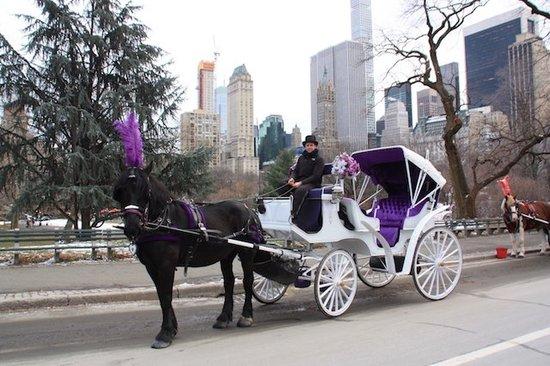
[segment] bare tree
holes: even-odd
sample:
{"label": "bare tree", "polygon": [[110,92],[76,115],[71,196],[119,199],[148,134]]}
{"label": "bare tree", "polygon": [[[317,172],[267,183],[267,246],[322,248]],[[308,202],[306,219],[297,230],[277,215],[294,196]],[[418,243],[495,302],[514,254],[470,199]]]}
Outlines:
{"label": "bare tree", "polygon": [[[531,136],[526,139],[518,139],[513,141],[515,149],[506,152],[507,163],[498,162],[500,169],[488,170],[488,174],[478,181],[476,176],[473,182],[469,185],[464,166],[464,161],[456,142],[456,136],[463,126],[463,121],[458,115],[453,96],[446,87],[442,75],[439,58],[443,43],[450,35],[461,27],[466,19],[480,7],[485,5],[489,0],[415,0],[406,12],[408,18],[417,17],[420,21],[419,31],[416,35],[412,29],[408,29],[406,34],[394,36],[383,35],[383,41],[378,47],[379,51],[394,56],[395,60],[391,69],[403,66],[412,69],[410,75],[406,81],[412,84],[422,84],[436,91],[441,99],[445,111],[446,123],[442,137],[449,166],[449,175],[453,188],[455,203],[460,217],[476,217],[476,211],[475,200],[480,190],[498,178],[503,176],[539,143],[548,137],[549,131]],[[489,166],[487,162],[479,162],[474,169],[481,165]]]}

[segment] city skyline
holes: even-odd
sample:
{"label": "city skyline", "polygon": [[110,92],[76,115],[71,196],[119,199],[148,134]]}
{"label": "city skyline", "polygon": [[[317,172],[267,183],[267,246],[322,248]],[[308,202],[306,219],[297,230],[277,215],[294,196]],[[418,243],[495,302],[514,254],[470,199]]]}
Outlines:
{"label": "city skyline", "polygon": [[[178,114],[195,109],[197,104],[197,88],[196,66],[199,61],[213,59],[215,50],[221,53],[216,64],[216,86],[227,83],[234,68],[245,62],[255,80],[255,99],[254,120],[256,124],[270,114],[281,114],[288,122],[287,127],[298,125],[304,134],[311,131],[309,81],[309,57],[319,51],[351,38],[350,0],[340,2],[322,1],[304,1],[300,2],[282,1],[275,3],[261,4],[251,1],[240,0],[229,3],[221,1],[186,2],[182,4],[175,4],[166,0],[155,1],[142,0],[133,2],[144,7],[137,14],[138,18],[149,27],[150,43],[160,46],[166,53],[166,60],[174,60],[169,68],[187,90],[185,102],[181,104]],[[22,22],[12,15],[18,13],[35,13],[35,8],[31,0],[15,1],[0,0],[3,12],[0,16],[0,31],[14,45],[20,46],[23,41]],[[401,4],[372,1],[374,39],[381,29],[396,29],[400,24]],[[376,96],[375,100],[377,117],[384,114],[383,90],[399,78],[381,80],[388,64],[383,57],[375,59],[374,71]],[[464,71],[463,32],[457,32],[446,44],[442,63],[457,61],[461,66],[461,80]],[[472,24],[520,4],[514,0],[493,1],[478,10],[465,24]],[[285,19],[285,27],[267,27],[264,22],[267,17]],[[287,87],[290,81],[294,84],[293,88]],[[309,15],[315,9],[315,18]],[[248,12],[240,11],[245,6]],[[179,122],[175,118],[174,127]]]}

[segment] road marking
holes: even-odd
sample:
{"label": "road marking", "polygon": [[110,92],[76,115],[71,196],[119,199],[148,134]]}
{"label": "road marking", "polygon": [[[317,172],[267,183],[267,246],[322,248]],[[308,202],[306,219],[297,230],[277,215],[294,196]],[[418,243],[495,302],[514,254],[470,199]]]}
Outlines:
{"label": "road marking", "polygon": [[537,331],[509,340],[505,341],[468,353],[431,365],[434,366],[447,366],[460,365],[480,359],[505,350],[518,346],[523,345],[530,342],[550,335],[550,327]]}

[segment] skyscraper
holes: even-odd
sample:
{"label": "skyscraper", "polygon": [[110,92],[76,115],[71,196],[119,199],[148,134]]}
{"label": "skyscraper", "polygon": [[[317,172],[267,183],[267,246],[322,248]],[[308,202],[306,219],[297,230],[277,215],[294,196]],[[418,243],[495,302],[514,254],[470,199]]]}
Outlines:
{"label": "skyscraper", "polygon": [[323,156],[329,161],[340,152],[338,140],[338,135],[336,129],[335,104],[335,99],[334,88],[331,81],[327,80],[326,73],[317,90],[317,126],[313,131],[321,145]]}
{"label": "skyscraper", "polygon": [[351,18],[352,40],[363,44],[364,50],[365,81],[366,103],[365,110],[367,121],[368,133],[373,134],[375,131],[374,96],[374,67],[373,63],[374,57],[372,35],[372,13],[371,0],[350,0],[351,8]]}
{"label": "skyscraper", "polygon": [[216,112],[220,118],[220,132],[225,135],[227,132],[227,86],[220,86],[215,89],[215,104]]}
{"label": "skyscraper", "polygon": [[391,100],[398,100],[402,102],[405,106],[408,114],[408,127],[412,127],[412,100],[411,85],[408,83],[404,83],[404,84],[392,86],[384,90],[385,100],[385,108],[387,108]]}
{"label": "skyscraper", "polygon": [[198,69],[198,108],[209,113],[216,113],[214,105],[214,74],[215,62],[202,60],[199,64]]}
{"label": "skyscraper", "polygon": [[255,150],[253,106],[253,81],[244,64],[234,69],[228,87],[228,101],[227,105],[228,119],[227,143],[223,158],[225,164],[235,173],[249,173],[258,174],[259,162]]}
{"label": "skyscraper", "polygon": [[301,146],[302,140],[301,132],[299,127],[296,125],[295,125],[292,131],[291,136],[291,142],[290,147],[294,148],[298,146]]}
{"label": "skyscraper", "polygon": [[217,166],[220,162],[220,153],[219,149],[220,145],[220,139],[219,116],[215,113],[210,113],[200,109],[193,112],[187,112],[182,114],[180,118],[180,131],[181,151],[192,151],[200,146],[213,148],[213,151],[211,165]]}
{"label": "skyscraper", "polygon": [[273,160],[276,158],[280,151],[284,149],[286,145],[286,135],[284,131],[284,122],[281,115],[271,115],[266,117],[259,127],[258,140],[258,152],[260,163],[260,165],[268,161]]}
{"label": "skyscraper", "polygon": [[429,117],[440,115],[445,113],[439,94],[434,90],[430,88],[426,88],[417,92],[417,110],[418,122]]}
{"label": "skyscraper", "polygon": [[403,145],[408,146],[409,144],[409,138],[408,115],[405,105],[402,101],[391,98],[386,109],[385,118],[385,127],[382,132],[381,141],[381,146]]}
{"label": "skyscraper", "polygon": [[487,105],[491,105],[497,109],[509,114],[509,99],[503,83],[507,76],[508,46],[514,43],[516,35],[527,32],[535,34],[536,22],[528,9],[518,8],[493,17],[465,28],[464,30],[467,86],[468,101],[470,108]]}
{"label": "skyscraper", "polygon": [[198,75],[198,108],[192,112],[183,113],[180,117],[180,142],[182,151],[191,151],[201,146],[213,148],[213,153],[211,165],[219,165],[220,161],[220,122],[219,117],[214,107],[214,70],[215,66],[214,62],[203,60],[199,63],[197,77]]}
{"label": "skyscraper", "polygon": [[443,82],[447,91],[454,97],[455,106],[456,110],[459,110],[461,105],[460,102],[460,94],[459,71],[459,66],[457,62],[452,62],[452,63],[441,65],[441,71]]}
{"label": "skyscraper", "polygon": [[368,133],[375,133],[373,72],[372,55],[372,26],[370,0],[352,0],[351,5],[352,31],[353,39],[328,48],[311,57],[310,70],[310,86],[312,126],[312,131],[316,129],[318,124],[317,107],[317,90],[326,73],[327,80],[331,82],[334,87],[336,127],[339,142],[348,150],[368,148]]}
{"label": "skyscraper", "polygon": [[311,58],[310,72],[311,76],[311,101],[312,131],[318,127],[317,102],[317,90],[326,73],[326,79],[334,85],[336,129],[340,143],[352,150],[367,149],[369,127],[367,123],[364,60],[364,49],[363,44],[352,41],[346,41],[335,46],[325,49]]}
{"label": "skyscraper", "polygon": [[537,120],[541,121],[550,117],[550,106],[547,104],[550,97],[550,53],[541,38],[530,33],[527,33],[516,36],[516,42],[509,46],[508,51],[509,73],[510,92],[511,114],[512,124],[523,123],[531,123]]}

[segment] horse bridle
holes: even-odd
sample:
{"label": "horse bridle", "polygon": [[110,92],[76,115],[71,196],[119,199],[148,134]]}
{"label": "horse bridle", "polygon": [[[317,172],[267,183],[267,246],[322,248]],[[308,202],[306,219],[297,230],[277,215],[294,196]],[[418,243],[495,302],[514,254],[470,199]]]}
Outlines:
{"label": "horse bridle", "polygon": [[[146,177],[147,185],[147,199],[145,207],[143,210],[137,205],[131,204],[124,207],[122,211],[122,216],[125,217],[128,215],[138,215],[140,223],[140,227],[144,227],[148,221],[148,210],[150,201],[151,193],[151,186],[148,177]],[[136,177],[135,171],[135,167],[132,167],[128,175],[128,179],[135,179]]]}

